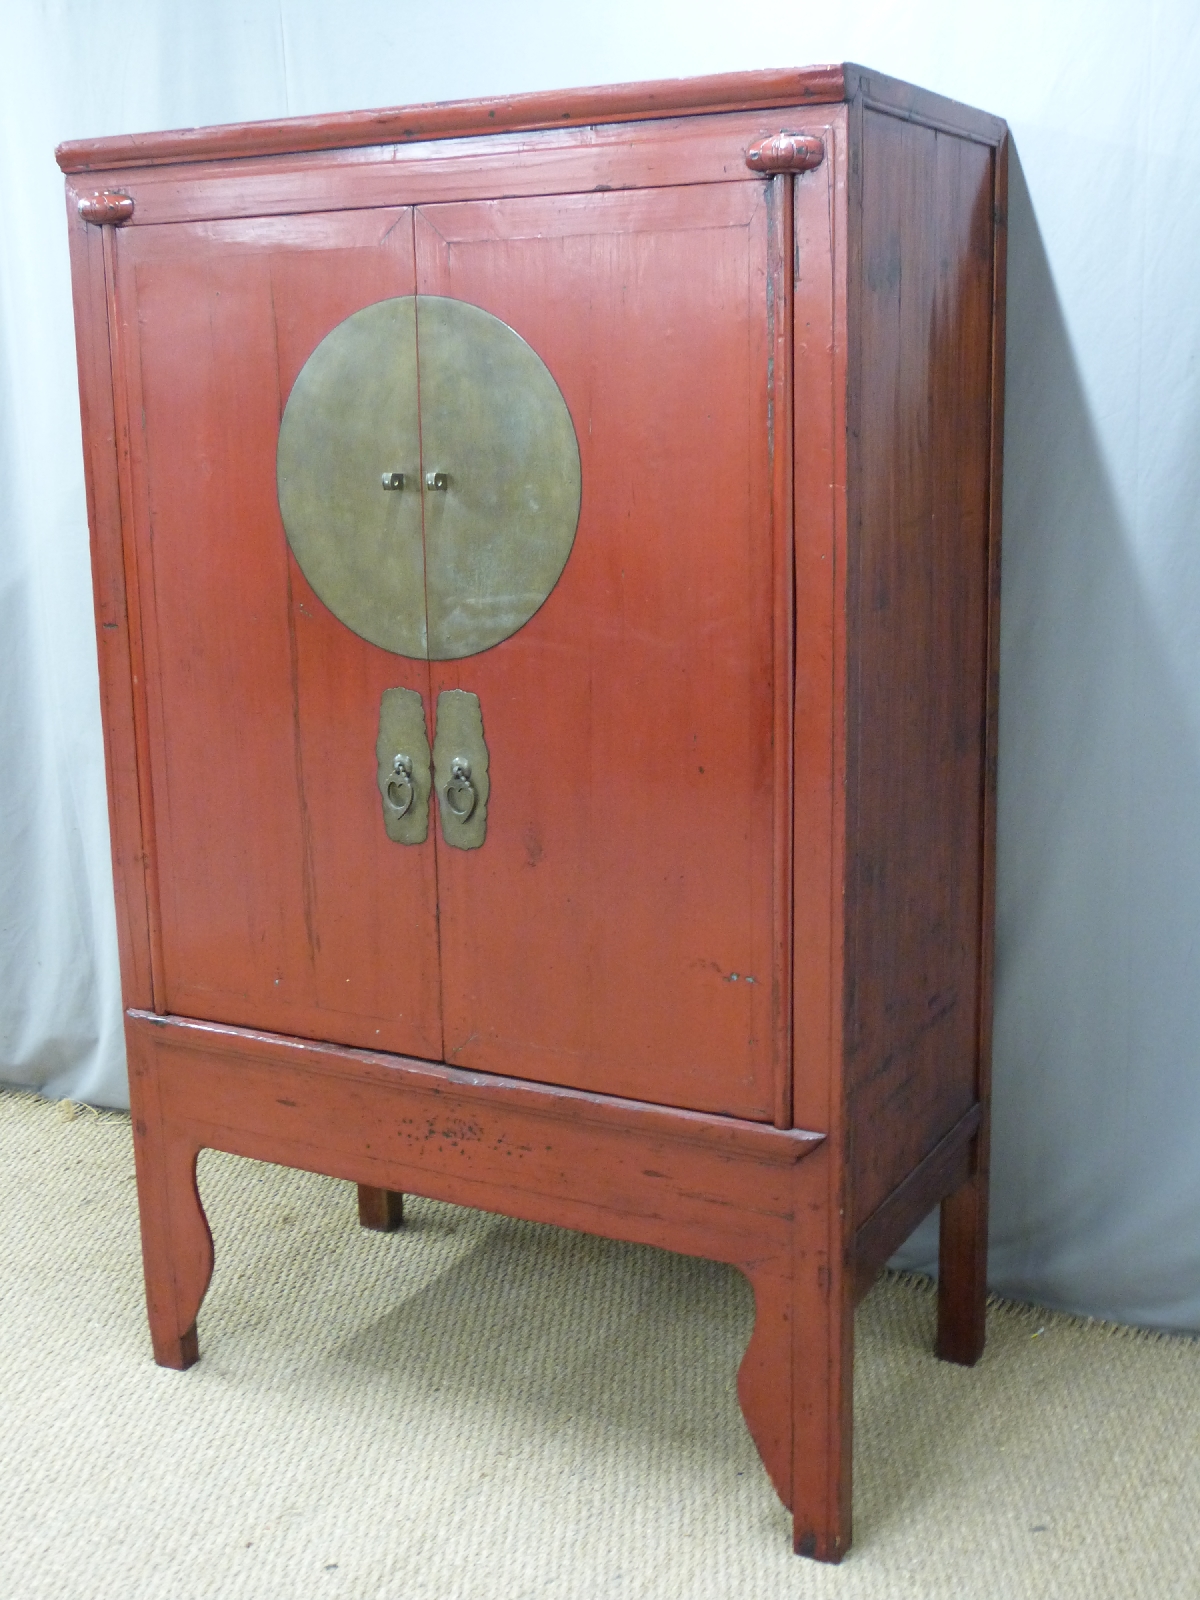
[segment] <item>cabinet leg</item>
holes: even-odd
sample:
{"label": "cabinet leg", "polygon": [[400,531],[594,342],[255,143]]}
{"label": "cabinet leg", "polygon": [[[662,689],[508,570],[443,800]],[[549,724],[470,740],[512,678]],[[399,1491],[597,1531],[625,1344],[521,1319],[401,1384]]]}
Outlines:
{"label": "cabinet leg", "polygon": [[361,1227],[375,1231],[393,1232],[403,1224],[403,1193],[360,1184],[357,1188],[358,1202],[358,1218]]}
{"label": "cabinet leg", "polygon": [[762,1273],[749,1274],[755,1297],[755,1323],[738,1372],[737,1393],[744,1420],[779,1497],[790,1510],[793,1503],[792,1486],[793,1381],[792,1360],[792,1286],[790,1278]]}
{"label": "cabinet leg", "polygon": [[851,1541],[852,1345],[852,1311],[843,1305],[840,1282],[831,1285],[829,1272],[812,1261],[802,1261],[796,1280],[765,1274],[751,1274],[756,1300],[756,1324],[738,1375],[738,1397],[747,1425],[779,1496],[793,1513],[794,1546],[796,1553],[827,1562],[840,1562]]}
{"label": "cabinet leg", "polygon": [[795,1336],[794,1459],[793,1535],[795,1552],[826,1562],[838,1563],[850,1547],[852,1532],[853,1321],[852,1278],[837,1268],[833,1270],[802,1256],[794,1291]]}
{"label": "cabinet leg", "polygon": [[982,1354],[985,1342],[988,1212],[987,1132],[985,1123],[973,1143],[971,1177],[942,1201],[940,1211],[938,1308],[936,1353],[941,1359],[964,1365],[973,1365]]}
{"label": "cabinet leg", "polygon": [[134,1139],[148,1316],[155,1362],[182,1371],[200,1359],[195,1319],[213,1273],[213,1242],[196,1184],[196,1147],[134,1112]]}

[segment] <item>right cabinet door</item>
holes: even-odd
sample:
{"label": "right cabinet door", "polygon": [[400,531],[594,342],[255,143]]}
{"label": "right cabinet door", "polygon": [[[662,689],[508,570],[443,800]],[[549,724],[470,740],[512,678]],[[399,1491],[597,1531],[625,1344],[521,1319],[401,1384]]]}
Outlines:
{"label": "right cabinet door", "polygon": [[[771,261],[770,188],[755,180],[672,188],[425,206],[414,213],[418,293],[472,302],[510,326],[539,354],[563,393],[578,437],[582,488],[578,530],[562,576],[532,618],[499,645],[455,661],[431,661],[430,705],[449,689],[478,696],[489,763],[487,838],[481,849],[454,849],[435,831],[445,1057],[453,1065],[765,1121],[772,1118],[775,1030],[785,988],[773,926],[779,834],[790,822],[776,813],[775,748],[788,731],[776,726],[774,613],[781,528],[772,528]],[[426,515],[427,567],[436,566],[437,517]],[[447,462],[451,488],[472,463]],[[429,420],[422,402],[425,466],[429,468]]]}

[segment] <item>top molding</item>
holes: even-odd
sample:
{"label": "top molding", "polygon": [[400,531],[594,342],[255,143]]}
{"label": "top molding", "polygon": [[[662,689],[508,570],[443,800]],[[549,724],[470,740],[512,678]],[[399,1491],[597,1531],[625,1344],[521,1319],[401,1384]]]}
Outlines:
{"label": "top molding", "polygon": [[1006,131],[1002,120],[849,63],[798,69],[778,69],[427,104],[374,111],[324,115],[65,142],[55,151],[59,166],[67,174],[380,145],[400,145],[426,140],[702,114],[727,111],[801,107],[859,101],[886,112],[998,146]]}

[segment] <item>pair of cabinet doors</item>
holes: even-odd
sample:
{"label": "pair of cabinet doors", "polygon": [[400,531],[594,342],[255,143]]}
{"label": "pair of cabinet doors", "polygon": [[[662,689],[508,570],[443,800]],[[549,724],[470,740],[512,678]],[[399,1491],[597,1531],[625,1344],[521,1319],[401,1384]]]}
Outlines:
{"label": "pair of cabinet doors", "polygon": [[[778,779],[786,741],[786,539],[772,512],[776,418],[771,286],[780,247],[773,186],[748,177],[722,183],[136,226],[118,234],[114,284],[131,465],[126,564],[134,568],[144,657],[145,715],[163,999],[169,1012],[627,1097],[769,1121],[776,1114],[785,1004],[786,788]],[[446,660],[398,653],[357,634],[319,599],[287,540],[276,475],[281,420],[299,375],[320,343],[356,313],[391,300],[413,304],[419,368],[422,307],[438,298],[479,307],[527,342],[559,389],[578,444],[578,520],[563,571],[532,615],[499,643]],[[486,836],[478,849],[453,848],[432,812],[420,843],[390,839],[381,808],[376,749],[386,691],[420,696],[432,745],[448,691],[477,696],[488,754]],[[436,564],[437,511],[477,462],[470,441],[438,441],[461,460],[433,460],[417,429],[411,461],[361,459],[371,493],[387,498],[386,473],[401,470],[428,564]]]}

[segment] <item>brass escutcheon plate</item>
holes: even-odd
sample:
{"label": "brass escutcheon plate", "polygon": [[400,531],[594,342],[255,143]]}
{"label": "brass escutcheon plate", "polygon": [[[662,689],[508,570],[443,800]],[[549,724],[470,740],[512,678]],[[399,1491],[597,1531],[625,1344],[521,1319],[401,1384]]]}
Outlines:
{"label": "brass escutcheon plate", "polygon": [[390,840],[402,844],[422,844],[427,837],[429,798],[431,787],[431,755],[422,696],[414,690],[398,687],[384,690],[381,700],[378,737],[376,746],[377,782],[380,793],[385,829]]}
{"label": "brass escutcheon plate", "polygon": [[281,424],[277,457],[278,498],[288,541],[306,578],[329,609],[356,634],[396,654],[416,659],[457,660],[490,648],[517,632],[540,608],[558,581],[573,545],[581,500],[580,453],[564,396],[541,359],[513,329],[476,305],[444,297],[421,295],[384,300],[354,313],[330,332],[313,351],[292,388]]}
{"label": "brass escutcheon plate", "polygon": [[438,694],[433,759],[434,783],[437,789],[443,839],[448,846],[465,850],[479,848],[486,839],[488,798],[490,793],[489,760],[479,698],[472,692],[448,689]]}

